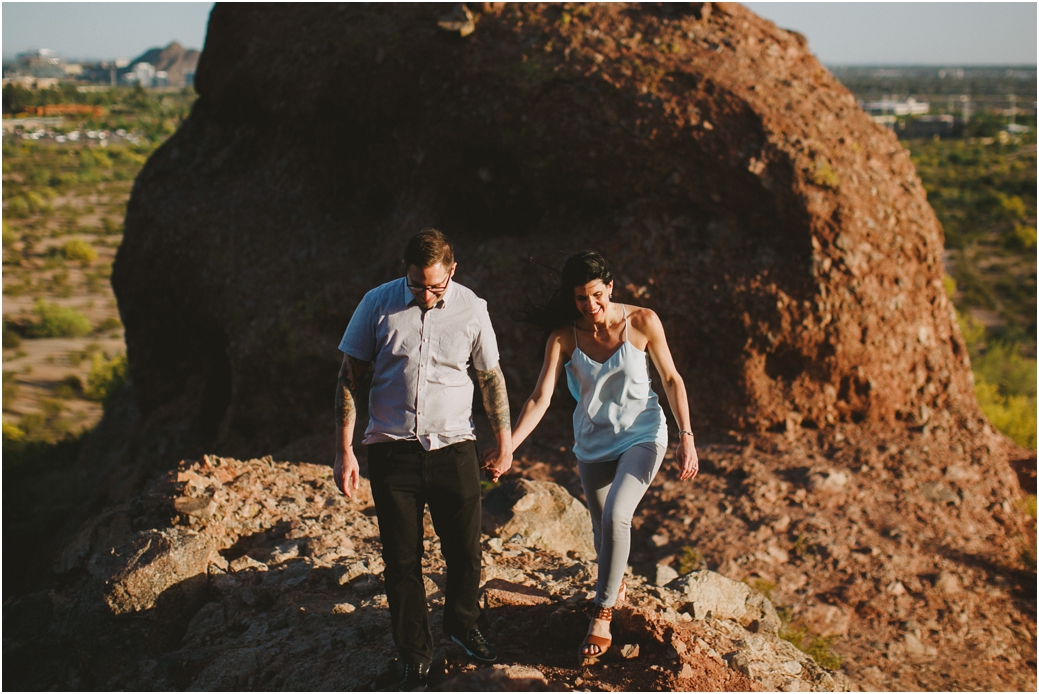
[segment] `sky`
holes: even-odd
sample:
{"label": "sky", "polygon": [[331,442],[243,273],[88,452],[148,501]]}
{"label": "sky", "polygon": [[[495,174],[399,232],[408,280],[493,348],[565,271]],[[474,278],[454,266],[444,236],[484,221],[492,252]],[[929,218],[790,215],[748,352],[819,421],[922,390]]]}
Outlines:
{"label": "sky", "polygon": [[214,2],[2,2],[2,4],[2,52],[5,59],[14,57],[17,53],[34,48],[50,48],[65,60],[135,58],[150,48],[163,47],[176,40],[186,48],[202,49],[204,42],[208,17]]}
{"label": "sky", "polygon": [[[998,3],[920,3],[898,2],[856,3],[826,2],[749,2],[744,5],[783,28],[796,30],[808,37],[810,50],[826,65],[875,64],[939,64],[944,65],[1037,64],[1037,6],[1036,2]],[[31,48],[51,48],[66,60],[134,58],[152,47],[163,47],[176,40],[187,48],[202,49],[208,16],[214,3],[170,2],[71,3],[67,2],[2,2],[2,50],[4,59]]]}
{"label": "sky", "polygon": [[783,28],[797,30],[808,38],[810,50],[826,65],[883,64],[936,64],[941,65],[1036,64],[1037,48],[1037,4],[1033,2],[978,3],[922,2],[844,3],[822,2],[745,2],[746,7]]}

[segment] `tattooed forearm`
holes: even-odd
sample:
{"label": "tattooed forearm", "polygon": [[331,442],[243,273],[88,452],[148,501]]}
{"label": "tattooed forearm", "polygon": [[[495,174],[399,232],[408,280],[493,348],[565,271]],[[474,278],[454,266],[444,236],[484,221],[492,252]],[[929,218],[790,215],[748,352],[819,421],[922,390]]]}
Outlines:
{"label": "tattooed forearm", "polygon": [[340,373],[337,382],[337,386],[335,402],[335,412],[337,425],[344,428],[356,420],[356,408],[353,396],[350,388],[343,373]]}
{"label": "tattooed forearm", "polygon": [[499,365],[488,371],[476,371],[477,379],[483,399],[484,407],[496,436],[503,432],[511,433],[511,422],[509,405],[504,377]]}
{"label": "tattooed forearm", "polygon": [[356,419],[356,397],[361,387],[362,377],[368,368],[368,363],[347,356],[339,373],[336,390],[335,407],[336,423],[341,427],[352,427]]}

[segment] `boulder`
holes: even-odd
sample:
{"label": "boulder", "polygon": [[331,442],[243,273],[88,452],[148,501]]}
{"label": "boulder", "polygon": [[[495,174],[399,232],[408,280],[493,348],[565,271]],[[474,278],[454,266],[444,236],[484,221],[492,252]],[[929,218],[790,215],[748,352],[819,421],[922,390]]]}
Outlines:
{"label": "boulder", "polygon": [[592,560],[596,555],[590,518],[587,508],[564,488],[554,483],[520,479],[504,484],[486,497],[484,502],[486,530],[504,540],[519,536],[523,545],[543,549],[560,555]]}
{"label": "boulder", "polygon": [[208,538],[194,531],[180,528],[165,530],[150,530],[140,532],[125,546],[113,551],[112,558],[104,557],[103,562],[111,566],[111,572],[105,582],[104,599],[114,615],[121,615],[135,613],[151,609],[167,591],[192,593],[192,597],[198,597],[205,589],[207,568],[215,548]]}
{"label": "boulder", "polygon": [[663,320],[677,364],[693,394],[694,422],[734,428],[809,427],[844,421],[941,426],[977,417],[966,352],[942,284],[942,234],[905,148],[858,107],[853,96],[812,56],[802,36],[778,28],[737,4],[695,5],[487,5],[472,14],[473,33],[442,30],[443,7],[415,4],[216,5],[195,79],[200,97],[185,123],[149,160],[135,183],[112,279],[125,331],[139,430],[164,443],[164,459],[199,448],[253,456],[332,429],[330,398],[340,359],[336,347],[355,306],[369,288],[402,275],[400,256],[406,238],[426,225],[437,225],[456,240],[458,280],[487,299],[515,405],[534,386],[541,334],[509,318],[528,299],[545,298],[567,253],[597,247],[616,267],[616,299],[651,307]]}
{"label": "boulder", "polygon": [[700,570],[685,574],[669,583],[666,587],[681,594],[682,605],[676,608],[689,614],[696,619],[728,619],[738,623],[752,631],[775,635],[782,623],[768,598],[750,589],[747,585],[708,570]]}

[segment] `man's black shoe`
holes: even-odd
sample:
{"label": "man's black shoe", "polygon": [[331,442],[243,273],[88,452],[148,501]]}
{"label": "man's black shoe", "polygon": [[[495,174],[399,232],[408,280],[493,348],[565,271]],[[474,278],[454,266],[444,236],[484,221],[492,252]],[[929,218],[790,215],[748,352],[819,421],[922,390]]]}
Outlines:
{"label": "man's black shoe", "polygon": [[418,691],[423,691],[427,688],[430,665],[425,663],[420,663],[410,662],[404,664],[403,670],[398,689],[403,692]]}
{"label": "man's black shoe", "polygon": [[462,647],[470,657],[482,663],[491,663],[495,662],[497,658],[494,650],[487,641],[478,628],[474,626],[462,637],[454,635],[450,637],[452,641]]}

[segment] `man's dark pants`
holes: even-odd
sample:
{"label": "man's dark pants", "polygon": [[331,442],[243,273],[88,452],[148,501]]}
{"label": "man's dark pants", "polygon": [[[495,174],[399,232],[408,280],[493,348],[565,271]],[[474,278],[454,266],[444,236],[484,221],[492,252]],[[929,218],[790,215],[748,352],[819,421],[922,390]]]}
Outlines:
{"label": "man's dark pants", "polygon": [[426,596],[422,572],[424,507],[427,503],[447,567],[443,629],[449,634],[465,635],[479,617],[478,592],[481,576],[480,522],[481,502],[479,467],[475,442],[468,441],[426,452],[416,440],[370,444],[368,448],[369,475],[379,523],[385,566],[384,580],[389,604],[394,639],[403,660],[428,663],[432,660],[433,642],[428,620]]}

